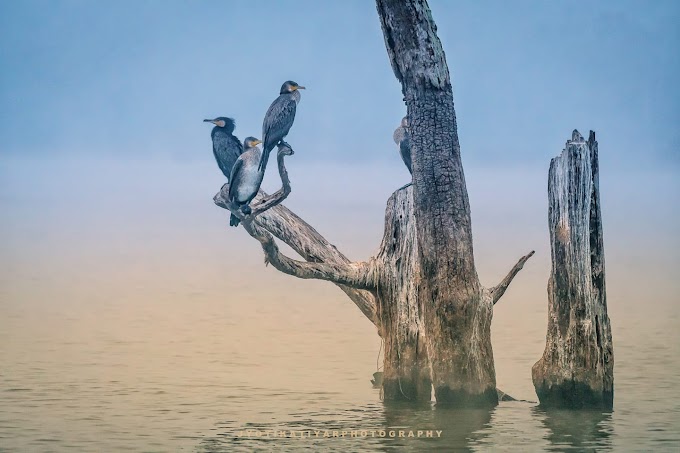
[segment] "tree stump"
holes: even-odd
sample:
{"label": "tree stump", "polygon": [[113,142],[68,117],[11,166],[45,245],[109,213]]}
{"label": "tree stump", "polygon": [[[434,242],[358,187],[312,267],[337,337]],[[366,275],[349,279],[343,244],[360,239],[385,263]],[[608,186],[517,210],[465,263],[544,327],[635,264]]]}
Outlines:
{"label": "tree stump", "polygon": [[410,185],[394,192],[387,202],[384,235],[379,251],[375,258],[377,312],[383,327],[382,337],[385,343],[383,384],[384,400],[389,401],[409,400],[414,401],[431,401],[431,385],[430,370],[418,304],[417,285],[419,274],[419,264],[413,205],[413,191]]}
{"label": "tree stump", "polygon": [[[507,286],[487,289],[480,284],[474,260],[470,207],[461,158],[451,80],[445,56],[429,6],[425,0],[375,0],[388,54],[395,76],[401,84],[408,113],[412,165],[415,230],[418,246],[418,276],[417,293],[430,364],[433,385],[437,402],[463,406],[492,406],[498,403],[490,329],[494,305]],[[518,271],[531,254],[520,260]]]}
{"label": "tree stump", "polygon": [[613,405],[613,368],[614,362],[611,330],[606,304],[605,275],[602,224],[600,211],[598,147],[593,130],[587,142],[575,129],[560,156],[552,159],[549,171],[548,193],[549,199],[549,226],[551,247],[552,269],[548,284],[549,318],[545,351],[542,358],[532,367],[532,378],[541,406],[548,407],[583,408],[588,407],[611,409]]}

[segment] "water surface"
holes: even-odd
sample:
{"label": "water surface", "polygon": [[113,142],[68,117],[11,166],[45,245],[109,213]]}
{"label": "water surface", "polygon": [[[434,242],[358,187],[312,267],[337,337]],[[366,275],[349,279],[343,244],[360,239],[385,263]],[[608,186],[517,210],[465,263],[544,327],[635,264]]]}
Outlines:
{"label": "water surface", "polygon": [[[677,217],[636,208],[649,216],[624,222],[627,205],[604,204],[609,310],[613,328],[615,359],[615,407],[613,412],[540,411],[532,402],[503,402],[493,410],[457,410],[384,404],[369,383],[381,345],[373,327],[337,288],[322,282],[296,280],[263,266],[260,247],[242,231],[229,229],[227,216],[209,202],[221,182],[199,178],[209,169],[180,163],[125,169],[126,179],[114,177],[124,170],[108,163],[100,174],[72,172],[73,168],[14,165],[2,178],[1,203],[6,216],[0,224],[0,451],[298,451],[302,449],[334,451],[530,451],[549,450],[676,451],[680,450],[679,331],[678,287],[672,275],[678,270],[675,245]],[[546,286],[549,263],[544,197],[532,188],[542,183],[545,172],[527,173],[525,189],[492,173],[472,170],[469,175],[477,264],[483,284],[497,282],[521,254],[533,248],[538,251],[494,310],[492,335],[499,388],[520,399],[536,401],[529,370],[543,352],[547,315]],[[316,182],[292,171],[297,186],[289,203],[353,258],[366,258],[380,241],[384,203],[393,184],[357,187],[373,191],[375,200],[349,204],[340,196],[316,196]],[[238,435],[246,429],[266,431],[441,431],[441,438],[245,438]],[[636,234],[647,222],[654,223],[656,234],[647,238]],[[152,183],[145,178],[152,170],[175,185]],[[665,182],[658,177],[649,179],[650,194]],[[616,200],[610,184],[604,186],[604,201]]]}

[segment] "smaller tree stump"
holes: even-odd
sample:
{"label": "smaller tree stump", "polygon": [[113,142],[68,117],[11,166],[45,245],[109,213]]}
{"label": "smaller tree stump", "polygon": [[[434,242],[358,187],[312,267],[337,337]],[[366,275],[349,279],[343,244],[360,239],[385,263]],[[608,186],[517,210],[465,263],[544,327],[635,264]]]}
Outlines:
{"label": "smaller tree stump", "polygon": [[547,407],[612,409],[613,405],[613,369],[614,363],[611,328],[606,305],[605,275],[602,224],[600,212],[598,146],[593,130],[586,142],[576,129],[559,157],[552,159],[549,171],[549,226],[551,247],[552,269],[548,284],[549,318],[545,350],[543,356],[532,368],[532,378],[541,406]]}

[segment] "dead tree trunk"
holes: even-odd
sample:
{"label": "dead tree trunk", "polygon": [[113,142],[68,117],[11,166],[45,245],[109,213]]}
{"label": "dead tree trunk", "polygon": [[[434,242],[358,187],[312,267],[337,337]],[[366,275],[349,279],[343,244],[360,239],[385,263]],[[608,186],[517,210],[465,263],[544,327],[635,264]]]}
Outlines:
{"label": "dead tree trunk", "polygon": [[415,220],[413,206],[412,185],[395,192],[388,200],[385,216],[385,228],[382,242],[373,264],[375,273],[378,314],[383,327],[385,347],[384,358],[383,392],[385,400],[431,401],[431,381],[429,364],[418,304],[417,283],[419,276]]}
{"label": "dead tree trunk", "polygon": [[605,277],[602,226],[600,210],[598,148],[592,130],[588,142],[575,130],[561,155],[551,160],[548,185],[549,201],[549,227],[552,256],[552,272],[548,283],[549,319],[544,356],[533,366],[532,375],[535,388],[542,407],[599,407],[611,409],[613,404],[613,368],[614,362],[611,329],[606,306]]}
{"label": "dead tree trunk", "polygon": [[[490,339],[492,308],[533,252],[521,258],[502,281],[491,289],[483,288],[478,279],[473,260],[469,205],[460,157],[451,87],[444,57],[427,4],[424,0],[378,0],[378,8],[389,53],[396,74],[404,87],[409,114],[413,160],[414,185],[397,190],[388,200],[384,237],[378,254],[367,262],[351,262],[308,224],[280,204],[291,191],[283,159],[293,151],[280,146],[278,160],[283,189],[270,196],[261,192],[253,203],[252,213],[246,216],[228,201],[228,184],[214,198],[215,203],[239,217],[245,230],[262,245],[266,263],[271,263],[277,270],[297,277],[327,280],[340,286],[377,328],[385,343],[383,388],[385,400],[429,401],[434,381],[437,401],[492,405],[498,401]],[[280,252],[274,236],[292,247],[305,261],[291,259]]]}
{"label": "dead tree trunk", "polygon": [[445,56],[426,0],[376,0],[388,54],[395,74],[401,83],[409,119],[419,271],[418,295],[437,402],[471,405],[494,405],[498,402],[490,330],[494,301],[492,291],[485,290],[480,283],[474,261],[469,202],[461,160],[451,82]]}
{"label": "dead tree trunk", "polygon": [[[279,191],[280,199],[275,199],[262,193],[255,199],[253,212],[258,214],[260,203],[276,201],[274,205],[254,218],[242,218],[242,223],[248,233],[260,242],[265,253],[265,262],[270,263],[279,271],[301,278],[312,278],[330,281],[338,285],[375,325],[385,344],[383,389],[385,401],[407,401],[416,402],[431,401],[431,375],[418,299],[419,265],[412,188],[409,186],[396,191],[388,201],[385,217],[385,232],[378,254],[367,262],[351,262],[305,221],[280,204],[287,191]],[[498,286],[484,293],[493,301],[498,300],[522,266],[534,252],[522,257]],[[303,257],[306,262],[291,259],[280,253],[273,236],[284,242]],[[243,215],[227,201],[228,184],[213,199],[218,206]],[[282,158],[278,166],[285,173]]]}
{"label": "dead tree trunk", "polygon": [[[382,327],[382,336],[385,343],[383,389],[385,401],[431,401],[432,378],[423,319],[419,301],[420,267],[412,184],[394,192],[387,202],[384,236],[378,254],[369,261],[375,287],[377,314]],[[532,252],[520,260],[498,286],[490,290],[484,289],[485,297],[490,299],[492,304],[500,298],[514,277],[533,254]],[[500,399],[513,400],[510,396],[494,388]]]}

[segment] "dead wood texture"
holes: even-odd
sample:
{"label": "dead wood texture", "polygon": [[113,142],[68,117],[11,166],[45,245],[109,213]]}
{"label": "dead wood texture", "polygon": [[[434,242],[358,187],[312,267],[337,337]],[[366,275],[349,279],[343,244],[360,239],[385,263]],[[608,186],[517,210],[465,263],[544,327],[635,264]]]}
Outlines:
{"label": "dead wood texture", "polygon": [[508,281],[491,290],[482,287],[475,268],[469,202],[461,159],[451,82],[445,57],[428,4],[425,0],[377,0],[377,6],[389,58],[396,77],[401,84],[408,112],[413,173],[414,205],[419,266],[418,299],[421,312],[433,383],[437,402],[470,405],[496,405],[498,398],[495,389],[495,373],[490,333],[493,305],[514,275],[508,276]]}
{"label": "dead wood texture", "polygon": [[384,355],[383,396],[386,401],[402,400],[419,401],[430,401],[432,388],[429,363],[421,317],[418,302],[417,283],[419,279],[419,265],[416,236],[412,185],[396,191],[388,200],[386,209],[384,235],[377,255],[371,262],[376,283],[377,308],[383,329],[383,338],[385,345]]}
{"label": "dead wood texture", "polygon": [[611,409],[613,405],[613,349],[610,322],[607,314],[602,224],[600,208],[598,146],[593,131],[587,141],[575,130],[561,154],[551,161],[548,186],[549,200],[549,226],[551,247],[552,269],[548,285],[549,317],[545,351],[542,358],[533,366],[532,375],[535,388],[542,407],[594,407]]}
{"label": "dead wood texture", "polygon": [[[283,159],[293,153],[279,149],[279,167],[283,188],[271,197],[261,192],[253,202],[252,214],[245,216],[228,202],[226,184],[214,199],[216,204],[238,215],[246,231],[262,245],[266,261],[280,271],[297,277],[327,280],[339,286],[374,324],[385,343],[383,388],[385,400],[430,401],[433,384],[437,403],[482,406],[495,405],[498,401],[490,334],[493,307],[533,252],[523,257],[497,286],[487,289],[480,284],[474,264],[469,203],[460,156],[451,86],[445,59],[426,0],[376,0],[389,57],[397,77],[402,84],[409,116],[413,166],[413,184],[397,190],[387,202],[384,236],[378,254],[365,262],[351,262],[307,223],[280,204],[291,191]],[[274,238],[285,242],[305,260],[290,259],[281,253]]]}

